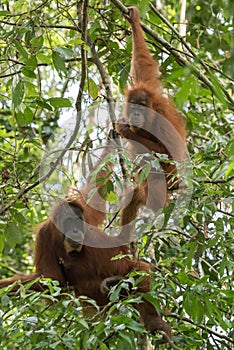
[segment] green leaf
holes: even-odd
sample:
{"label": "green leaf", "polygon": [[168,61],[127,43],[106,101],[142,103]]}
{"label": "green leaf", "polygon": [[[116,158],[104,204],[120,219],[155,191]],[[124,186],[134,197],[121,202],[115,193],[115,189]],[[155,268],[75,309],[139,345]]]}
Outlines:
{"label": "green leaf", "polygon": [[161,213],[157,215],[154,221],[154,223],[155,227],[159,230],[162,229],[163,225],[164,227],[165,217],[164,213]]}
{"label": "green leaf", "polygon": [[17,225],[13,223],[9,223],[6,228],[6,237],[7,243],[8,243],[10,247],[14,247],[17,243],[21,243],[22,239],[22,236],[20,231]]}
{"label": "green leaf", "polygon": [[48,100],[53,107],[58,108],[72,107],[72,105],[71,101],[67,98],[57,97],[53,97],[55,98],[51,98]]}
{"label": "green leaf", "polygon": [[74,56],[74,51],[72,49],[64,47],[58,46],[53,49],[63,57],[66,58],[73,58]]}
{"label": "green leaf", "polygon": [[191,86],[192,80],[188,78],[183,82],[183,83],[179,90],[174,96],[174,97],[176,101],[177,106],[181,109],[182,109],[184,104],[188,99],[190,95]]}
{"label": "green leaf", "polygon": [[84,41],[81,39],[74,39],[70,40],[68,44],[71,45],[80,45],[84,44]]}
{"label": "green leaf", "polygon": [[137,322],[133,320],[131,322],[127,324],[127,328],[128,328],[136,332],[142,333],[146,331],[145,330],[142,324],[140,324]]}
{"label": "green leaf", "polygon": [[193,305],[193,301],[194,295],[189,291],[185,294],[183,302],[183,307],[186,312],[189,316],[191,316],[192,310],[191,312]]}
{"label": "green leaf", "polygon": [[231,139],[228,143],[226,148],[226,152],[229,157],[234,157],[234,139]]}
{"label": "green leaf", "polygon": [[227,106],[228,105],[228,101],[227,103],[226,98],[220,84],[218,80],[215,76],[210,73],[211,74],[208,74],[211,81],[212,82],[214,91],[217,98],[221,101],[223,105]]}
{"label": "green leaf", "polygon": [[177,277],[179,281],[182,285],[184,285],[188,283],[189,279],[186,273],[182,271],[180,271],[177,275]]}
{"label": "green leaf", "polygon": [[28,54],[26,50],[22,45],[20,42],[15,39],[14,38],[13,42],[16,48],[22,57],[27,60],[28,58]]}
{"label": "green leaf", "polygon": [[32,70],[28,69],[25,67],[23,67],[21,71],[25,76],[31,78],[36,79],[37,77],[37,76]]}
{"label": "green leaf", "polygon": [[118,196],[112,191],[110,191],[107,196],[107,202],[111,203],[112,204],[116,203],[118,200]]}
{"label": "green leaf", "polygon": [[122,288],[121,284],[116,286],[114,286],[111,290],[111,294],[110,292],[109,298],[111,302],[115,302],[118,301],[120,292]]}
{"label": "green leaf", "polygon": [[53,109],[49,103],[48,103],[43,99],[44,100],[39,100],[38,99],[37,104],[43,108],[44,108],[50,111],[53,111]]}
{"label": "green leaf", "polygon": [[0,10],[0,16],[4,16],[10,14],[10,12],[6,10],[2,10],[1,12]]}
{"label": "green leaf", "polygon": [[26,124],[24,116],[22,112],[20,110],[17,114],[16,112],[16,119],[19,126],[22,127]]}
{"label": "green leaf", "polygon": [[30,42],[31,44],[34,49],[36,48],[38,51],[43,45],[44,39],[42,35],[37,37],[32,38]]}
{"label": "green leaf", "polygon": [[5,240],[4,236],[2,232],[0,232],[0,253],[3,251]]}
{"label": "green leaf", "polygon": [[142,184],[144,180],[146,180],[151,170],[151,165],[149,164],[147,164],[142,167],[138,177],[138,184],[140,185]]}
{"label": "green leaf", "polygon": [[26,123],[30,124],[32,121],[34,117],[34,113],[32,111],[29,107],[26,107],[25,111],[24,109],[24,116]]}
{"label": "green leaf", "polygon": [[58,72],[59,74],[61,71],[65,73],[66,72],[66,68],[64,59],[62,58],[60,54],[55,51],[53,51],[52,56],[53,63],[55,68]]}
{"label": "green leaf", "polygon": [[112,181],[110,180],[108,180],[106,186],[107,184],[107,192],[109,193],[114,190],[114,185]]}
{"label": "green leaf", "polygon": [[80,318],[78,321],[78,323],[82,325],[85,329],[89,330],[89,325],[88,324],[85,320],[85,319]]}
{"label": "green leaf", "polygon": [[202,301],[201,302],[201,297],[191,292],[187,292],[183,302],[183,306],[188,315],[192,317],[193,321],[198,324],[202,324],[201,323],[204,317],[204,305]]}
{"label": "green leaf", "polygon": [[35,34],[34,29],[33,31],[31,27],[25,34],[25,37],[24,35],[26,45],[29,46],[30,44],[31,39],[35,37]]}
{"label": "green leaf", "polygon": [[13,89],[12,98],[12,102],[14,106],[15,107],[19,106],[23,99],[24,95],[24,83],[21,79],[16,85],[14,91]]}
{"label": "green leaf", "polygon": [[189,248],[190,246],[189,252],[188,252],[186,261],[188,269],[190,270],[191,268],[192,260],[194,256],[195,251],[197,246],[197,242],[195,241],[190,243],[189,244]]}
{"label": "green leaf", "polygon": [[26,60],[25,65],[26,68],[31,70],[35,70],[35,69],[37,66],[37,60],[36,56],[31,56],[30,58]]}
{"label": "green leaf", "polygon": [[39,53],[38,52],[37,57],[40,62],[48,64],[48,65],[51,64],[51,57],[41,53]]}
{"label": "green leaf", "polygon": [[192,315],[191,315],[193,319],[196,324],[201,324],[204,317],[204,309],[205,311],[204,305],[201,300],[200,296],[198,296],[196,295],[193,300],[192,311]]}
{"label": "green leaf", "polygon": [[9,298],[6,294],[3,294],[1,297],[1,305],[4,307],[8,306],[9,304],[10,299]]}
{"label": "green leaf", "polygon": [[118,336],[124,340],[124,342],[128,344],[127,347],[127,349],[132,349],[134,345],[132,342],[132,339],[129,335],[122,332],[119,332]]}
{"label": "green leaf", "polygon": [[225,173],[225,179],[226,179],[234,173],[234,161],[231,163],[230,163]]}
{"label": "green leaf", "polygon": [[150,7],[149,2],[148,0],[141,0],[139,3],[139,8],[142,16],[145,17],[145,16],[149,11]]}
{"label": "green leaf", "polygon": [[96,84],[93,79],[89,78],[88,79],[88,90],[91,97],[95,100],[98,96],[98,88]]}
{"label": "green leaf", "polygon": [[38,87],[34,84],[31,82],[27,81],[25,82],[26,92],[27,96],[33,97],[37,97],[38,95]]}

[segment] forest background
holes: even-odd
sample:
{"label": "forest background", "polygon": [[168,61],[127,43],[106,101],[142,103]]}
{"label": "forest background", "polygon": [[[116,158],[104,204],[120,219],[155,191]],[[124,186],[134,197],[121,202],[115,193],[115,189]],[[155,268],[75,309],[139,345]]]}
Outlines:
{"label": "forest background", "polygon": [[[135,5],[139,7],[147,44],[153,56],[159,61],[165,90],[173,97],[178,108],[186,118],[188,133],[188,150],[190,159],[186,176],[190,195],[179,209],[176,199],[156,216],[148,211],[136,225],[141,237],[137,242],[138,255],[156,264],[155,277],[149,297],[152,303],[161,310],[173,329],[173,344],[161,346],[161,349],[233,349],[233,250],[234,208],[233,195],[234,163],[233,114],[234,106],[232,96],[234,65],[233,34],[233,7],[230,0],[145,1],[52,1],[2,0],[0,6],[0,171],[1,175],[0,232],[0,278],[10,277],[17,272],[31,272],[33,268],[33,227],[47,218],[52,202],[45,196],[49,187],[53,195],[64,197],[67,186],[78,186],[85,181],[88,170],[93,165],[92,152],[104,144],[106,136],[115,119],[115,114],[108,110],[108,101],[118,113],[123,102],[131,60],[131,32],[122,15],[127,6]],[[133,296],[119,301],[117,294],[112,297],[112,308],[120,312],[104,315],[97,307],[95,316],[84,316],[80,301],[72,294],[57,298],[61,291],[55,283],[49,282],[49,293],[35,293],[22,286],[19,292],[10,296],[5,289],[0,291],[0,349],[143,349],[147,346],[141,341],[145,331],[133,306]],[[124,182],[119,171],[109,186],[108,205],[114,207],[119,198],[118,184]],[[66,143],[60,153],[61,139],[79,121],[79,132],[72,145]],[[118,232],[119,220],[112,221],[111,212],[108,217],[110,231]],[[158,336],[149,336],[153,348]],[[86,15],[88,24],[81,29]],[[127,168],[132,168],[125,159]],[[177,216],[177,224],[172,220]],[[49,298],[53,303],[45,303]],[[81,110],[80,119],[76,117]]]}

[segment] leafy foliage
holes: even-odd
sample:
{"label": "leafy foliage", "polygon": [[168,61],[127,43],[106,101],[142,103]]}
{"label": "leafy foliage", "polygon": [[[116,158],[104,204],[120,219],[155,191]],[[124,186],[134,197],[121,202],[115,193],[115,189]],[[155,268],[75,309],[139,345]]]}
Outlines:
{"label": "leafy foliage", "polygon": [[[231,349],[233,345],[233,292],[231,288],[233,280],[233,180],[234,176],[233,105],[231,99],[234,60],[232,27],[233,7],[230,0],[187,1],[187,35],[182,44],[178,36],[180,7],[178,1],[165,0],[163,8],[158,10],[162,17],[153,9],[148,1],[129,1],[125,5],[139,5],[144,23],[159,37],[146,34],[151,53],[159,59],[165,88],[174,96],[176,104],[186,117],[188,129],[188,148],[191,159],[193,193],[188,207],[179,218],[179,225],[170,224],[170,218],[175,206],[174,201],[155,218],[152,213],[137,222],[137,234],[144,234],[137,244],[140,256],[145,257],[156,264],[156,271],[152,273],[152,289],[147,297],[166,317],[174,330],[173,343],[166,348],[193,349]],[[74,115],[82,69],[81,48],[87,53],[86,78],[82,106],[81,120],[79,132],[61,169],[68,181],[68,185],[77,185],[77,179],[84,181],[87,171],[93,164],[89,151],[102,144],[106,129],[102,122],[105,117],[105,112],[98,120],[93,112],[109,98],[101,68],[112,81],[112,91],[116,102],[124,100],[121,94],[126,86],[131,57],[131,37],[128,26],[114,1],[104,5],[100,2],[90,1],[88,10],[89,22],[87,29],[88,39],[85,43],[79,25],[76,4],[72,2],[3,1],[0,10],[1,41],[0,96],[0,171],[1,175],[0,242],[0,264],[1,278],[7,277],[18,271],[28,272],[32,269],[32,226],[47,218],[50,203],[43,198],[43,189],[47,184],[47,176],[41,178],[41,160],[48,140],[57,147],[56,139],[61,121]],[[106,316],[92,301],[64,294],[56,284],[48,282],[50,286],[50,293],[30,293],[27,287],[21,287],[19,294],[8,296],[8,289],[0,291],[0,330],[1,348],[53,349],[137,349],[136,334],[145,334],[134,306],[135,296],[130,296],[122,300],[118,299],[118,291],[113,291],[111,304]],[[115,204],[118,194],[116,189],[123,183],[118,168],[114,184],[108,184],[110,205]],[[94,315],[84,315],[82,305],[83,300],[94,307]],[[75,169],[69,174],[68,164],[78,168],[82,176],[77,176]],[[117,218],[109,229],[115,231],[119,224]],[[151,341],[154,347],[157,336],[152,336]],[[97,53],[99,63],[93,53],[93,46]],[[129,166],[127,158],[123,155],[124,162]],[[49,162],[50,170],[55,162]],[[151,168],[148,164],[145,173]],[[59,293],[63,299],[57,299]]]}

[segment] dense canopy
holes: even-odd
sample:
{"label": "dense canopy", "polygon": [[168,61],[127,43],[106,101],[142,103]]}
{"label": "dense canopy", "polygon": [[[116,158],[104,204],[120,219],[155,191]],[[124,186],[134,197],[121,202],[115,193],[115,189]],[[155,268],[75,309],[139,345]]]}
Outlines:
{"label": "dense canopy", "polygon": [[[233,6],[231,0],[143,1],[54,1],[2,0],[0,7],[0,175],[0,279],[9,277],[18,272],[25,273],[33,271],[33,246],[35,226],[47,218],[55,197],[65,198],[69,186],[79,187],[85,182],[88,172],[93,166],[97,149],[104,145],[108,133],[121,113],[130,66],[132,49],[129,23],[122,17],[128,6],[137,5],[140,11],[145,38],[152,55],[160,64],[165,93],[171,95],[186,120],[189,159],[183,173],[187,191],[175,195],[169,206],[156,214],[144,209],[140,213],[136,222],[137,250],[140,257],[154,263],[151,291],[146,296],[173,328],[173,342],[158,349],[232,349],[234,345],[233,334],[233,249],[234,211],[233,192],[234,166],[233,113],[234,107],[232,95],[234,64],[233,37]],[[139,321],[139,315],[133,304],[140,301],[133,294],[120,300],[117,287],[110,296],[110,308],[106,314],[91,300],[62,291],[55,281],[47,281],[49,292],[38,293],[30,291],[30,286],[21,286],[19,293],[9,293],[10,288],[0,291],[0,349],[146,349],[146,331]],[[135,168],[124,152],[114,155],[115,175],[108,183],[106,197],[108,202],[109,214],[104,228],[107,234],[116,234],[119,228],[119,209],[126,172],[131,182]],[[83,313],[82,299],[95,306],[96,312],[91,316]],[[153,348],[158,337],[147,334]],[[143,174],[149,172],[152,164],[145,167]],[[129,282],[134,283],[131,274]]]}

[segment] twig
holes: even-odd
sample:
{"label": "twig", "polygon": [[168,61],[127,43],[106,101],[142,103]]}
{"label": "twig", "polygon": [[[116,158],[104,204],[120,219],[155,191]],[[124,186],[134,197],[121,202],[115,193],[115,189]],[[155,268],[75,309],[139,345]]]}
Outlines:
{"label": "twig", "polygon": [[227,183],[233,180],[234,179],[234,175],[232,176],[231,176],[226,179],[210,180],[201,180],[197,182],[203,183],[218,184]]}
{"label": "twig", "polygon": [[[162,38],[147,26],[143,24],[142,25],[143,30],[156,40],[162,44],[174,57],[178,63],[182,66],[188,66],[199,79],[211,90],[213,94],[217,95],[216,91],[214,89],[212,84],[209,80],[194,64],[194,62],[189,62],[184,59],[173,46]],[[228,104],[230,109],[230,110],[234,110],[234,103],[231,97],[224,89],[220,84],[221,89],[227,97],[229,101],[232,104]]]}
{"label": "twig", "polygon": [[[76,120],[76,122],[74,130],[64,149],[61,152],[57,159],[51,165],[51,167],[49,171],[32,184],[28,185],[27,185],[31,178],[35,176],[35,172],[40,168],[40,165],[38,165],[30,176],[29,179],[25,181],[25,184],[10,202],[4,206],[4,204],[0,209],[0,214],[2,214],[8,210],[15,202],[25,194],[35,187],[39,185],[41,183],[45,181],[52,175],[56,168],[63,158],[66,152],[69,150],[75,139],[79,130],[80,122],[80,116],[78,116]],[[43,164],[43,158],[42,160],[41,164],[42,162]]]}
{"label": "twig", "polygon": [[[75,105],[78,116],[79,114],[79,118],[81,117],[81,113],[82,99],[84,91],[84,88],[87,77],[87,52],[84,48],[84,44],[87,40],[87,34],[88,12],[88,8],[89,0],[84,0],[84,4],[82,1],[78,1],[77,4],[77,9],[79,21],[78,26],[81,30],[81,37],[83,41],[83,43],[81,46],[81,78],[78,95],[76,101]],[[82,7],[83,4],[83,9]]]}
{"label": "twig", "polygon": [[231,217],[234,218],[234,214],[227,212],[224,211],[220,209],[217,209],[217,211],[223,214]]}
{"label": "twig", "polygon": [[[0,75],[0,79],[15,75],[20,74],[21,72],[21,68],[20,70],[10,73],[2,75]],[[80,57],[73,58],[65,59],[65,63],[76,62],[82,61]],[[40,63],[35,67],[47,67],[52,65],[48,63]],[[25,63],[17,61],[15,61],[15,64],[22,65],[20,66],[25,66]],[[87,58],[88,63],[89,62],[93,62],[93,59],[91,58]],[[3,62],[14,61],[12,60],[0,60]],[[12,68],[10,67],[9,67],[8,70]]]}
{"label": "twig", "polygon": [[[47,28],[58,29],[62,29],[77,30],[76,26],[64,25],[55,25],[57,24],[51,25],[42,24],[38,25],[35,25],[35,28]],[[4,20],[0,20],[0,24],[5,24],[11,26],[15,26],[19,27],[23,25],[24,22],[22,20],[22,23],[20,22],[17,23],[5,21]]]}
{"label": "twig", "polygon": [[176,320],[181,320],[189,323],[195,326],[199,327],[204,330],[210,333],[211,334],[215,335],[215,336],[225,340],[231,343],[232,344],[234,344],[234,340],[231,338],[223,334],[221,334],[206,326],[200,324],[199,326],[197,325],[191,320],[185,317],[180,317],[176,314],[170,314],[169,316],[178,319]]}
{"label": "twig", "polygon": [[42,3],[31,10],[30,10],[20,13],[16,14],[18,13],[12,14],[14,13],[7,14],[6,12],[5,16],[8,17],[20,17],[24,15],[30,14],[38,10],[49,2],[49,0],[46,0],[43,2]]}

